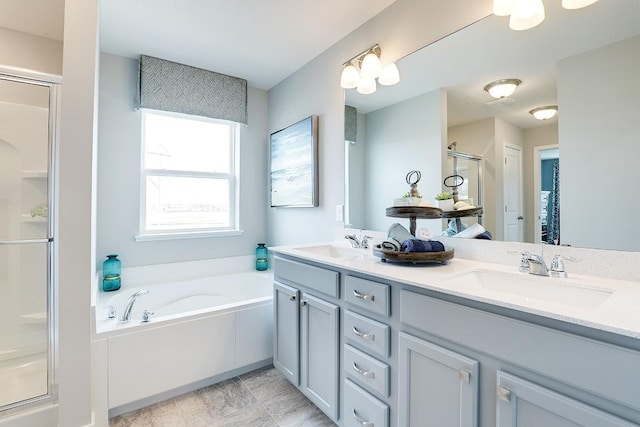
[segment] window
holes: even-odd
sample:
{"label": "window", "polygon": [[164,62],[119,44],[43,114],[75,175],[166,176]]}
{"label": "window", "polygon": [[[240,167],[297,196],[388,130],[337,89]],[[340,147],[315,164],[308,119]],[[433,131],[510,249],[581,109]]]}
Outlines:
{"label": "window", "polygon": [[140,240],[146,236],[191,235],[214,232],[237,231],[236,206],[237,183],[235,176],[235,151],[238,125],[232,122],[158,111],[142,110],[142,155],[141,180]]}

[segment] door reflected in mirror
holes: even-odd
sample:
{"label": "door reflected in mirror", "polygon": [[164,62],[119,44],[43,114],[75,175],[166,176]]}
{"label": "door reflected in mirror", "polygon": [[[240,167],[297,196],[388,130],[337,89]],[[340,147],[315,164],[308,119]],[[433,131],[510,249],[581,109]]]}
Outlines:
{"label": "door reflected in mirror", "polygon": [[[447,146],[456,141],[458,151],[483,157],[483,224],[497,240],[543,241],[581,247],[639,251],[640,247],[640,227],[619,225],[631,223],[631,216],[624,213],[640,210],[640,199],[634,197],[640,183],[637,178],[640,129],[640,87],[634,71],[640,67],[640,1],[620,0],[615,2],[598,2],[579,11],[562,10],[560,2],[547,4],[547,18],[542,25],[527,31],[511,31],[501,17],[490,16],[395,62],[404,77],[397,86],[380,88],[374,95],[361,95],[353,91],[345,91],[345,103],[355,109],[355,140],[345,145],[347,226],[384,231],[395,220],[385,217],[385,208],[406,191],[403,175],[411,169],[422,170],[421,194],[435,205],[433,197],[443,189],[442,180],[447,175]],[[523,81],[511,96],[496,100],[483,90],[486,83],[505,78],[516,78]],[[555,156],[563,160],[550,179],[541,157],[548,146],[556,146]],[[545,105],[558,105],[558,114],[549,120],[537,120],[529,111]],[[623,207],[622,214],[613,215],[603,203],[605,195]],[[447,222],[422,224],[436,233],[446,229]],[[520,151],[521,162],[513,150]],[[549,188],[549,179],[557,188]]]}

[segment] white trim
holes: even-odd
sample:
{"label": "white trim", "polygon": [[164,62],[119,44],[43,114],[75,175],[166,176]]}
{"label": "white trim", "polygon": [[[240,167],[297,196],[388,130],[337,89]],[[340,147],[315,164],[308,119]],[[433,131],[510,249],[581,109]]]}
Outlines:
{"label": "white trim", "polygon": [[559,149],[559,144],[552,144],[548,145],[533,147],[533,179],[534,201],[534,243],[541,243],[541,224],[540,220],[541,204],[540,196],[541,188],[541,152],[546,150]]}
{"label": "white trim", "polygon": [[45,73],[30,69],[24,68],[5,65],[0,65],[0,74],[11,77],[24,78],[34,80],[41,82],[55,84],[62,84],[62,76],[53,74]]}
{"label": "white trim", "polygon": [[180,232],[154,233],[143,233],[135,235],[134,236],[135,241],[150,241],[173,240],[185,239],[202,238],[212,238],[234,236],[241,236],[245,230],[241,230],[236,230],[206,231],[188,232],[190,231]]}

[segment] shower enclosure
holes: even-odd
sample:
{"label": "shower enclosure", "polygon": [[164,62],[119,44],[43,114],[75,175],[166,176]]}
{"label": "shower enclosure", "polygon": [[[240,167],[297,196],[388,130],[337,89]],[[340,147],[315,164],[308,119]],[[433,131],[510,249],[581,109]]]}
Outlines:
{"label": "shower enclosure", "polygon": [[55,343],[56,327],[55,304],[55,273],[56,257],[55,242],[54,167],[56,120],[60,78],[27,70],[0,67],[0,385],[0,418],[25,408],[55,400]]}
{"label": "shower enclosure", "polygon": [[[469,203],[478,206],[483,206],[483,157],[479,155],[455,151],[451,149],[447,151],[447,160],[445,176],[454,175],[461,175],[464,179],[464,183],[457,188],[459,200],[469,201]],[[467,227],[476,222],[482,225],[483,221],[482,214],[475,217],[470,217],[456,220],[464,222],[463,226]],[[444,224],[445,229],[448,224]]]}

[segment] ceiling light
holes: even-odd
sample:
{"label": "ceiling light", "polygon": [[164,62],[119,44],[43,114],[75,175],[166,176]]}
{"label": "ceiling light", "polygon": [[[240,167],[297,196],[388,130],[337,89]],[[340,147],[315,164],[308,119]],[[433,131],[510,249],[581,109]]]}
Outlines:
{"label": "ceiling light", "polygon": [[377,44],[372,47],[360,53],[343,64],[344,67],[341,74],[340,83],[341,87],[345,89],[357,88],[357,91],[362,94],[370,94],[375,92],[377,88],[376,81],[376,77],[381,85],[389,86],[398,83],[400,79],[398,69],[394,62],[382,67],[380,60],[381,50],[379,45]]}
{"label": "ceiling light", "polygon": [[530,29],[540,24],[545,18],[544,6],[541,0],[514,0],[512,12],[510,17],[509,26],[512,30],[517,30],[517,31]]}
{"label": "ceiling light", "polygon": [[381,85],[390,86],[395,84],[399,82],[399,71],[395,63],[392,63],[382,68],[381,73],[378,79],[378,81]]}
{"label": "ceiling light", "polygon": [[340,83],[342,88],[349,89],[356,88],[358,84],[360,77],[358,71],[354,65],[348,64],[343,70],[341,75],[341,79]]}
{"label": "ceiling light", "polygon": [[557,114],[558,110],[558,106],[554,105],[550,105],[552,106],[547,106],[535,108],[528,112],[531,114],[538,120],[547,120],[553,118]]}
{"label": "ceiling light", "polygon": [[486,91],[493,97],[497,99],[507,97],[513,94],[515,90],[522,82],[518,79],[502,79],[490,83],[485,86],[484,89]]}
{"label": "ceiling light", "polygon": [[590,5],[594,3],[599,0],[562,0],[562,7],[566,9],[579,9]]}

